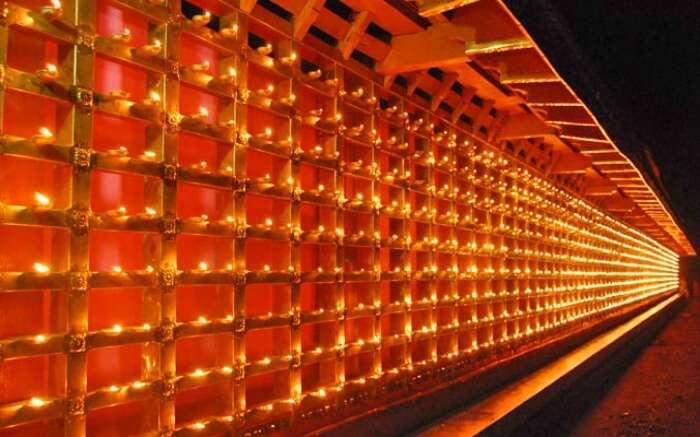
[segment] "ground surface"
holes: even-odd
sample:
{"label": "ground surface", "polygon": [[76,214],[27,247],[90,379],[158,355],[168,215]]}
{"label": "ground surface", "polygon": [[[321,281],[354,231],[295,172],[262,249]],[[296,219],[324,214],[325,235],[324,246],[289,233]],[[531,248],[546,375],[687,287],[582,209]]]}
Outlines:
{"label": "ground surface", "polygon": [[[663,436],[681,437],[690,436],[700,436],[700,298],[695,297],[687,302],[666,325],[645,331],[642,336],[636,338],[638,345],[625,347],[611,356],[605,363],[577,382],[567,391],[526,421],[524,425],[512,432],[510,437],[547,437],[570,436],[576,437]],[[446,436],[462,435],[459,420],[439,420],[415,432],[411,436],[435,435]]]}
{"label": "ground surface", "polygon": [[576,437],[591,436],[645,436],[649,435],[686,436],[700,436],[700,299],[694,298],[639,355],[619,377],[616,381],[609,381],[612,385],[604,388],[602,395],[586,412],[582,411],[578,423],[573,423],[568,433]]}

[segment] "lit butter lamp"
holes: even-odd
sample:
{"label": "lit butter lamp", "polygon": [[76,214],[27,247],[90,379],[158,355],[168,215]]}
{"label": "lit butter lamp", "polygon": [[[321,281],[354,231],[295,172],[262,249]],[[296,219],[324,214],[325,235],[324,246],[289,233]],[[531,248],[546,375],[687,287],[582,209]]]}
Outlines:
{"label": "lit butter lamp", "polygon": [[332,130],[334,131],[340,127],[342,122],[343,118],[342,114],[337,113],[334,115],[328,115],[319,121],[316,126],[322,129]]}
{"label": "lit butter lamp", "polygon": [[211,20],[212,16],[210,12],[205,10],[202,14],[198,14],[194,15],[190,21],[191,21],[191,25],[196,28],[201,28],[209,24]]}
{"label": "lit butter lamp", "polygon": [[198,131],[203,131],[207,130],[208,126],[209,110],[203,106],[200,106],[197,111],[189,115],[182,117],[181,123],[182,127],[189,130]]}
{"label": "lit butter lamp", "polygon": [[269,98],[273,97],[275,92],[275,88],[274,84],[268,84],[265,88],[261,88],[255,91],[255,95],[262,97],[266,97]]}
{"label": "lit butter lamp", "polygon": [[99,106],[108,111],[128,115],[134,102],[130,101],[131,95],[129,92],[117,89],[118,90],[113,90],[108,93],[103,95],[101,94],[96,97]]}
{"label": "lit butter lamp", "polygon": [[162,100],[161,96],[157,91],[151,90],[146,97],[139,102],[130,102],[130,114],[140,118],[153,120],[157,120],[160,115],[161,111]]}
{"label": "lit butter lamp", "polygon": [[201,62],[184,67],[180,70],[184,80],[193,82],[203,87],[205,87],[211,83],[213,79],[214,79],[210,73],[211,65],[210,61],[205,60]]}
{"label": "lit butter lamp", "polygon": [[230,93],[232,91],[232,87],[235,87],[237,80],[237,71],[235,67],[231,66],[224,69],[222,73],[215,77],[210,77],[208,81],[208,86],[215,89],[220,88]]}
{"label": "lit butter lamp", "polygon": [[36,71],[36,75],[42,83],[47,84],[54,83],[58,79],[59,75],[58,69],[57,69],[56,65],[51,63],[47,63],[45,67]]}
{"label": "lit butter lamp", "polygon": [[284,113],[290,113],[294,112],[295,107],[295,103],[297,99],[295,93],[291,93],[288,95],[270,99],[265,103],[269,103],[270,108],[271,108]]}
{"label": "lit butter lamp", "polygon": [[124,28],[122,32],[111,35],[110,40],[117,43],[123,44],[127,44],[131,41],[132,37],[130,30],[131,29],[125,28]]}
{"label": "lit butter lamp", "polygon": [[235,23],[228,26],[224,26],[220,28],[219,33],[223,38],[230,39],[234,39],[238,36],[239,26]]}
{"label": "lit butter lamp", "polygon": [[398,110],[398,106],[397,105],[393,105],[386,108],[382,109],[383,114],[387,117],[390,118],[394,115],[395,115]]}
{"label": "lit butter lamp", "polygon": [[269,143],[274,142],[274,133],[272,129],[273,128],[267,127],[257,134],[255,134],[253,138],[258,142],[263,143]]}
{"label": "lit butter lamp", "polygon": [[127,147],[123,145],[119,146],[115,148],[107,150],[107,155],[115,157],[128,157],[129,155],[129,151]]}
{"label": "lit butter lamp", "polygon": [[211,168],[207,162],[203,160],[197,163],[192,164],[190,167],[192,170],[198,173],[207,174],[211,174],[212,172]]}
{"label": "lit butter lamp", "polygon": [[51,200],[48,196],[44,194],[39,192],[35,192],[34,195],[34,205],[38,208],[50,208],[52,204]]}
{"label": "lit butter lamp", "polygon": [[48,5],[42,7],[41,12],[43,16],[50,20],[55,20],[61,17],[64,11],[60,0],[51,0]]}
{"label": "lit butter lamp", "polygon": [[289,96],[281,97],[278,99],[279,103],[285,106],[291,107],[295,105],[294,104],[296,100],[296,96],[294,93],[290,93]]}
{"label": "lit butter lamp", "polygon": [[323,71],[319,68],[317,68],[317,69],[306,72],[305,75],[309,80],[318,80],[322,77]]}
{"label": "lit butter lamp", "polygon": [[297,61],[298,57],[297,53],[293,51],[292,51],[289,56],[284,56],[279,59],[279,63],[285,66],[291,66]]}
{"label": "lit butter lamp", "polygon": [[254,179],[254,184],[256,188],[260,191],[265,192],[273,188],[277,185],[272,182],[270,173],[266,173],[266,174],[260,177]]}
{"label": "lit butter lamp", "polygon": [[46,127],[40,127],[37,134],[33,135],[31,138],[32,142],[37,145],[42,145],[51,143],[55,141],[55,137],[52,131]]}
{"label": "lit butter lamp", "polygon": [[327,88],[337,90],[339,83],[338,79],[336,78],[329,78],[323,81],[324,84]]}
{"label": "lit butter lamp", "polygon": [[105,213],[106,215],[110,217],[117,218],[126,217],[127,215],[127,209],[126,207],[122,205],[115,209],[109,210]]}
{"label": "lit butter lamp", "polygon": [[144,58],[146,58],[158,56],[162,50],[162,44],[160,39],[154,39],[151,44],[147,44],[137,48],[132,48],[132,54]]}
{"label": "lit butter lamp", "polygon": [[39,69],[34,73],[39,82],[55,94],[59,96],[66,96],[68,92],[67,90],[67,86],[60,81],[61,77],[61,73],[55,64],[51,63],[47,63],[44,68]]}
{"label": "lit butter lamp", "polygon": [[363,125],[365,124],[360,124],[355,126],[351,127],[345,129],[345,134],[349,137],[357,137],[361,135],[364,131],[365,126]]}
{"label": "lit butter lamp", "polygon": [[320,121],[324,111],[323,108],[317,108],[319,109],[309,110],[304,116],[303,114],[302,119],[303,123],[310,125],[316,125]]}
{"label": "lit butter lamp", "polygon": [[273,46],[269,43],[265,44],[257,47],[255,50],[258,54],[264,56],[268,56],[272,53],[273,49]]}

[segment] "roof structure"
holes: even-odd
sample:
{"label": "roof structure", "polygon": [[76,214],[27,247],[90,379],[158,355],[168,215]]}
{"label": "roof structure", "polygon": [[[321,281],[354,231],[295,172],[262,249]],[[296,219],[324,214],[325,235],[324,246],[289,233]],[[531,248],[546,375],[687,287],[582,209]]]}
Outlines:
{"label": "roof structure", "polygon": [[[597,100],[588,76],[563,76],[558,70],[560,54],[573,50],[571,41],[545,1],[484,0],[240,0],[243,9],[290,29],[296,39],[324,48],[388,85],[401,88],[453,122],[468,126],[470,130],[541,171],[551,180],[576,192],[682,255],[694,255],[695,251],[664,199],[662,187],[649,170],[649,164],[628,147],[623,150],[618,144],[614,119]],[[530,25],[537,35],[549,33],[558,37],[543,38],[551,60],[530,33]],[[485,117],[495,117],[497,128],[483,129]],[[519,16],[528,16],[526,27]]]}

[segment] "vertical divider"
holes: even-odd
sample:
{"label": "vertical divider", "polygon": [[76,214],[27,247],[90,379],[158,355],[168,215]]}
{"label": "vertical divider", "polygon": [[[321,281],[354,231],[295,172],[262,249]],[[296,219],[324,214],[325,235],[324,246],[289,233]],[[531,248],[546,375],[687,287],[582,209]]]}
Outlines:
{"label": "vertical divider", "polygon": [[79,0],[74,17],[78,30],[78,44],[73,47],[71,96],[74,102],[72,110],[73,136],[72,162],[73,170],[71,201],[70,270],[68,284],[68,329],[66,377],[66,407],[65,434],[72,437],[86,435],[86,422],[85,399],[87,387],[87,339],[88,321],[89,263],[90,173],[90,159],[92,142],[94,55],[94,40],[96,28],[96,11],[93,2]]}
{"label": "vertical divider", "polygon": [[246,330],[246,255],[246,191],[248,180],[246,171],[247,153],[250,135],[247,129],[247,119],[248,113],[246,104],[250,91],[248,87],[248,16],[236,10],[235,23],[237,27],[237,46],[239,54],[236,60],[237,81],[236,122],[237,133],[234,153],[236,188],[234,192],[234,219],[236,226],[234,245],[234,253],[235,259],[234,268],[235,272],[234,281],[234,330],[233,334],[234,344],[234,391],[233,395],[234,411],[234,430],[237,431],[245,427],[246,395],[245,367],[246,361],[245,336]]}
{"label": "vertical divider", "polygon": [[180,2],[169,1],[168,5],[169,9],[169,19],[166,24],[165,39],[166,60],[171,68],[163,84],[164,137],[163,144],[163,177],[162,222],[161,226],[162,240],[160,271],[161,299],[161,323],[159,333],[161,348],[160,369],[162,381],[159,418],[160,422],[159,427],[162,431],[172,431],[175,427],[175,403],[177,374],[176,363],[176,341],[173,330],[176,326],[176,286],[179,273],[177,262],[177,244],[178,222],[177,208],[178,190],[178,151],[180,115],[179,111],[180,47],[180,36],[182,21]]}
{"label": "vertical divider", "polygon": [[[336,182],[335,186],[336,196],[336,238],[337,250],[336,257],[338,265],[337,282],[335,290],[336,294],[335,299],[337,315],[336,342],[336,383],[342,387],[345,382],[345,330],[347,309],[345,300],[346,286],[344,278],[344,267],[345,251],[343,239],[344,235],[344,214],[343,205],[345,197],[343,169],[339,165],[336,170]],[[341,65],[334,63],[334,75],[338,82],[338,90],[344,90],[344,73]],[[335,144],[340,163],[343,158],[345,144],[341,134],[336,130]],[[335,93],[333,106],[336,114],[342,114],[341,101],[338,93]],[[342,406],[342,396],[338,396],[336,404],[337,409]]]}

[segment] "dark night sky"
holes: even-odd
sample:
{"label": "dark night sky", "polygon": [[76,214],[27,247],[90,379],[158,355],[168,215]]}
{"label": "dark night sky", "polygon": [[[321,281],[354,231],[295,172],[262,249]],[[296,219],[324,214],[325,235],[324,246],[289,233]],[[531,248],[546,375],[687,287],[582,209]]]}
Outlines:
{"label": "dark night sky", "polygon": [[670,202],[675,212],[685,223],[685,230],[697,250],[700,250],[700,71],[700,0],[555,0],[550,2],[558,7],[582,52],[592,63],[598,80],[606,81],[610,99],[614,105],[614,113],[619,116],[625,130],[634,130],[639,138],[651,149],[654,159],[661,169],[663,183],[670,194]]}

